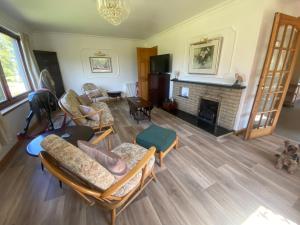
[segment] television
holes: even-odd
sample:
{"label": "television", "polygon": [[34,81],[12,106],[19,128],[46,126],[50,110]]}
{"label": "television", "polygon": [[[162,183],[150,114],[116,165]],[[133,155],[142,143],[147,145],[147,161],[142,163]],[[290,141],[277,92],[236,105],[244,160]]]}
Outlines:
{"label": "television", "polygon": [[170,73],[171,71],[171,62],[170,64],[171,58],[170,54],[165,54],[163,55],[151,56],[150,59],[150,72],[153,73]]}

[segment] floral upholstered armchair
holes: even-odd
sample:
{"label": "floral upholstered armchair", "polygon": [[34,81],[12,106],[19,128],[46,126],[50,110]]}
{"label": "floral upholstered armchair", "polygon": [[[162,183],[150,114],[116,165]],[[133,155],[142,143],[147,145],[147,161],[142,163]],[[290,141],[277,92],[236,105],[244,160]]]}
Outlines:
{"label": "floral upholstered armchair", "polygon": [[[83,96],[78,96],[76,92],[70,89],[68,92],[59,99],[59,105],[62,110],[73,120],[76,125],[80,125],[92,127],[94,131],[100,131],[106,128],[113,128],[114,119],[110,110],[107,104],[103,102],[97,102],[93,103],[80,97]],[[86,106],[93,110],[91,113],[84,114],[81,110],[81,106]],[[97,116],[99,119],[93,119],[93,116]]]}
{"label": "floral upholstered armchair", "polygon": [[84,83],[82,87],[84,94],[85,94],[89,97],[92,102],[104,102],[109,100],[109,95],[108,97],[107,91],[101,88],[96,86],[95,84],[91,83]]}
{"label": "floral upholstered armchair", "polygon": [[115,225],[116,221],[116,216],[132,202],[141,192],[155,177],[153,168],[155,160],[154,156],[155,152],[155,147],[147,149],[140,146],[128,143],[124,143],[110,151],[126,163],[128,170],[122,177],[116,176],[112,173],[96,159],[92,157],[80,149],[61,138],[55,135],[50,135],[44,139],[41,145],[44,149],[39,156],[46,169],[53,175],[76,192],[91,206],[96,203],[106,209],[110,210],[111,214],[111,225]]}

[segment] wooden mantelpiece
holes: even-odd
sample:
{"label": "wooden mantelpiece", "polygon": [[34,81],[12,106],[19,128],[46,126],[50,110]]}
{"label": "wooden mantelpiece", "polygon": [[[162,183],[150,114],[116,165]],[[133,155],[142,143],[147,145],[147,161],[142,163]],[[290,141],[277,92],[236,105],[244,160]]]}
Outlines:
{"label": "wooden mantelpiece", "polygon": [[228,84],[214,83],[201,82],[195,81],[180,80],[176,79],[172,79],[171,81],[176,82],[183,83],[196,84],[210,86],[226,88],[233,89],[244,89],[247,87],[245,86],[236,86]]}

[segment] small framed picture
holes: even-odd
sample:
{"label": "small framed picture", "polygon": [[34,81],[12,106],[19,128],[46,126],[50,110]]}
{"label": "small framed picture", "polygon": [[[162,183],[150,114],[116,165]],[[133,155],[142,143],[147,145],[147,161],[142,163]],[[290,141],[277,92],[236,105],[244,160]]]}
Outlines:
{"label": "small framed picture", "polygon": [[193,44],[190,46],[189,65],[189,73],[194,74],[217,74],[218,70],[220,54],[221,53],[222,37],[217,38],[204,43],[197,44]]}
{"label": "small framed picture", "polygon": [[112,73],[112,68],[111,57],[89,57],[91,70],[92,73]]}

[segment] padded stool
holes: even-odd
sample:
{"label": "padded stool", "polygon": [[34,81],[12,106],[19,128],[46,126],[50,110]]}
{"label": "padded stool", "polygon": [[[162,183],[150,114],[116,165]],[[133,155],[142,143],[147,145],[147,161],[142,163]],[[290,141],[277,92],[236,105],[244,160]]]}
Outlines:
{"label": "padded stool", "polygon": [[175,131],[157,126],[158,125],[151,125],[151,126],[139,133],[136,137],[136,138],[135,142],[139,145],[144,147],[147,148],[154,146],[156,147],[156,155],[158,156],[159,160],[159,164],[161,167],[163,163],[163,159],[167,154],[169,152],[174,148],[177,149],[179,141]]}

